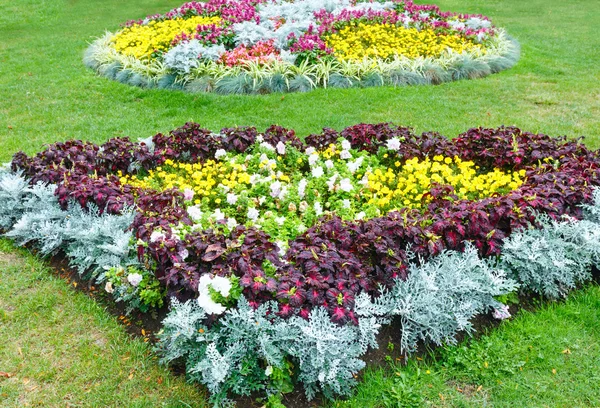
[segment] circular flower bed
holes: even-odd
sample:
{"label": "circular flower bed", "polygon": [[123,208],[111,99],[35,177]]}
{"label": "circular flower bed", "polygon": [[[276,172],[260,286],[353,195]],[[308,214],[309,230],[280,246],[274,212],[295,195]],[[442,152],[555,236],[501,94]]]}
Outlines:
{"label": "circular flower bed", "polygon": [[327,87],[434,84],[460,79],[481,77],[511,67],[519,57],[519,46],[503,29],[495,27],[486,16],[442,12],[435,5],[417,5],[409,0],[378,2],[335,0],[325,2],[310,0],[290,2],[279,0],[211,0],[207,2],[189,2],[163,15],[149,16],[142,20],[128,22],[117,34],[109,33],[94,42],[86,52],[85,63],[103,75],[135,86],[185,89],[193,92],[256,93],[306,91],[318,86]]}
{"label": "circular flower bed", "polygon": [[492,309],[496,318],[508,318],[508,309],[495,298],[514,291],[517,285],[555,298],[589,277],[589,266],[600,262],[600,192],[595,196],[595,222],[583,221],[582,204],[592,203],[595,188],[600,185],[600,153],[574,141],[523,132],[516,128],[472,129],[451,141],[436,133],[413,134],[410,129],[385,123],[355,125],[338,132],[329,128],[300,140],[293,131],[275,125],[260,133],[254,128],[224,128],[217,134],[192,123],[134,144],[127,138],[114,138],[100,146],[79,141],[52,144],[33,157],[17,152],[11,164],[11,172],[0,171],[0,227],[22,243],[37,242],[43,254],[63,249],[80,273],[87,273],[118,300],[143,311],[169,303],[173,309],[165,321],[161,344],[166,360],[185,359],[190,377],[207,385],[219,403],[232,393],[244,395],[254,391],[287,392],[295,381],[303,383],[309,398],[321,390],[326,396],[348,393],[368,347],[375,347],[379,326],[397,315],[402,318],[402,350],[412,350],[420,339],[438,343],[452,340],[457,331],[470,329],[469,318]]}

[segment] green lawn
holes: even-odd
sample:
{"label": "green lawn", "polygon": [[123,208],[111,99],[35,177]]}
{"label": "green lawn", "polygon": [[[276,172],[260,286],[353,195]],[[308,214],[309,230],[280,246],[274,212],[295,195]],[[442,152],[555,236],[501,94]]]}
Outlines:
{"label": "green lawn", "polygon": [[[192,120],[214,130],[235,125],[253,125],[263,129],[274,123],[295,129],[301,137],[326,127],[340,128],[360,122],[392,121],[421,131],[436,130],[451,138],[473,126],[517,125],[523,129],[555,135],[586,136],[589,146],[600,148],[600,71],[598,65],[600,2],[551,0],[439,0],[442,9],[488,15],[522,43],[522,58],[515,68],[487,78],[427,87],[317,90],[306,94],[247,96],[194,95],[178,92],[136,89],[95,76],[80,63],[86,44],[106,30],[116,30],[121,22],[176,7],[184,0],[0,0],[0,162],[6,162],[18,149],[34,154],[45,143],[75,138],[100,142],[115,136],[145,137],[169,130]],[[202,392],[157,367],[143,341],[129,339],[114,317],[49,273],[47,267],[0,241],[0,385],[0,406],[159,406],[202,406]],[[402,401],[428,402],[434,406],[600,406],[598,362],[600,289],[592,286],[567,302],[504,324],[500,330],[464,350],[454,348],[427,364],[369,372],[355,399],[347,406],[402,406]],[[474,369],[489,355],[488,371]],[[493,370],[492,360],[511,370]],[[500,379],[486,373],[499,371]],[[515,368],[520,360],[528,363]]]}

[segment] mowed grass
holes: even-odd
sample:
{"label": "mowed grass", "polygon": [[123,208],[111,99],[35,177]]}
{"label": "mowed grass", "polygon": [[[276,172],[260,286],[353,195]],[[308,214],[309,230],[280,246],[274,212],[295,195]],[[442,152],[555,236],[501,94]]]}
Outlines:
{"label": "mowed grass", "polygon": [[0,240],[0,344],[0,407],[7,407],[191,407],[204,407],[206,398],[202,389],[186,383],[184,377],[175,377],[165,368],[158,365],[149,345],[139,338],[133,339],[125,331],[122,325],[95,301],[81,292],[77,292],[64,280],[54,276],[46,265],[25,251],[16,250],[7,240]]}
{"label": "mowed grass", "polygon": [[407,363],[393,365],[388,369],[367,369],[363,383],[357,389],[356,396],[348,401],[338,401],[330,406],[349,408],[376,407],[530,407],[600,407],[600,292],[600,287],[595,284],[572,294],[564,303],[548,304],[533,312],[522,311],[513,320],[505,322],[477,340],[464,342],[460,345],[437,350],[422,361],[410,357]]}
{"label": "mowed grass", "polygon": [[31,153],[38,151],[42,144],[72,138],[101,142],[115,136],[147,137],[158,132],[166,132],[188,121],[196,121],[213,130],[236,125],[252,125],[262,129],[274,123],[293,128],[301,135],[319,131],[322,127],[340,128],[357,123],[390,121],[413,127],[418,131],[438,131],[451,138],[471,127],[484,126],[516,125],[526,130],[554,135],[587,136],[591,146],[600,147],[600,71],[597,66],[600,38],[597,34],[597,23],[600,19],[600,3],[583,0],[478,1],[474,0],[439,0],[441,9],[489,15],[497,25],[506,27],[522,44],[522,58],[515,68],[480,80],[455,82],[438,86],[338,90],[322,89],[304,94],[275,94],[264,96],[241,96],[197,95],[161,90],[141,90],[98,77],[81,64],[82,55],[88,43],[106,30],[116,31],[122,22],[167,10],[180,4],[183,0],[150,0],[128,1],[106,0],[0,0],[0,157],[5,162],[18,149]]}
{"label": "mowed grass", "polygon": [[[414,127],[417,132],[435,130],[451,138],[471,127],[511,125],[552,135],[585,136],[590,147],[600,148],[600,71],[597,66],[600,37],[596,35],[600,3],[581,0],[481,1],[471,0],[438,0],[443,10],[486,14],[521,42],[523,55],[516,68],[480,80],[456,82],[433,87],[383,88],[339,90],[321,89],[305,94],[276,94],[264,96],[217,96],[132,88],[97,76],[82,66],[81,59],[88,42],[106,30],[115,31],[123,21],[168,10],[184,0],[0,0],[0,163],[8,161],[18,149],[35,154],[44,144],[73,138],[101,142],[116,136],[145,137],[172,129],[188,121],[196,121],[213,130],[236,125],[251,125],[263,129],[274,123],[295,129],[301,137],[325,127],[341,128],[355,123],[388,121]],[[94,302],[51,273],[46,265],[0,240],[0,407],[42,406],[204,406],[205,392],[158,367],[147,343],[129,337],[113,317]],[[592,285],[566,301],[533,313],[525,313],[472,344],[447,349],[431,361],[368,371],[353,400],[333,404],[354,407],[381,406],[520,406],[543,407],[599,406],[600,289]]]}

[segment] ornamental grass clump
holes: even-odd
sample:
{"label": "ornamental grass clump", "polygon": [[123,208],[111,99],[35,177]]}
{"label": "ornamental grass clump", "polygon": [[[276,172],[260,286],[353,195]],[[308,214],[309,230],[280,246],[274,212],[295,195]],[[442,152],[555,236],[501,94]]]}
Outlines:
{"label": "ornamental grass clump", "polygon": [[137,86],[182,89],[193,92],[243,93],[304,92],[319,86],[329,87],[435,84],[458,79],[477,78],[511,67],[519,58],[519,45],[502,29],[494,26],[486,16],[444,12],[434,5],[416,5],[410,0],[396,0],[384,2],[337,0],[325,3],[313,0],[288,1],[280,0],[211,0],[206,2],[189,2],[164,14],[149,16],[142,20],[129,22],[116,33],[108,33],[90,46],[84,58],[86,64],[104,76]]}

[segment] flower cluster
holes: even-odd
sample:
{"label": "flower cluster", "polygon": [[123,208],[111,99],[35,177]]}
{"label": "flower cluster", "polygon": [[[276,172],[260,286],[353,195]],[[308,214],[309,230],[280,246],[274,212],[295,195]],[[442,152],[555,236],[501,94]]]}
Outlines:
{"label": "flower cluster", "polygon": [[[227,128],[215,133],[190,123],[167,134],[158,134],[145,143],[133,143],[125,139],[114,139],[101,146],[79,142],[53,144],[33,158],[18,152],[11,166],[29,176],[30,182],[56,183],[55,193],[65,209],[73,203],[87,209],[90,203],[114,215],[135,204],[136,214],[131,228],[135,234],[139,258],[169,295],[183,300],[199,298],[208,311],[233,306],[235,297],[223,295],[218,286],[202,283],[221,277],[230,281],[254,307],[275,299],[280,317],[307,316],[317,307],[325,307],[335,322],[356,322],[354,300],[360,293],[375,294],[378,288],[407,277],[407,250],[427,259],[447,249],[460,250],[470,241],[483,257],[500,255],[503,240],[514,231],[536,222],[536,214],[582,216],[581,204],[590,201],[593,187],[600,185],[600,154],[577,142],[524,132],[516,128],[472,129],[451,141],[435,133],[413,134],[410,129],[386,124],[359,124],[340,131],[325,128],[321,134],[309,135],[303,144],[292,131],[275,125],[261,133],[253,128]],[[119,279],[132,287],[138,280],[134,272],[130,281],[122,272]]]}
{"label": "flower cluster", "polygon": [[[310,79],[309,84],[327,86],[332,73],[350,80],[359,80],[371,73],[383,74],[385,81],[398,85],[397,73],[410,68],[410,61],[423,58],[447,73],[450,80],[453,72],[465,70],[466,76],[477,76],[471,68],[462,67],[460,60],[477,60],[482,74],[504,69],[516,61],[518,49],[501,29],[495,28],[487,17],[443,12],[436,6],[415,5],[411,0],[396,0],[384,2],[339,0],[324,3],[314,0],[289,1],[281,0],[210,0],[204,3],[190,2],[163,15],[149,16],[143,20],[129,23],[106,43],[102,38],[92,48],[91,64],[97,68],[111,60],[123,69],[146,75],[158,75],[173,73],[184,84],[207,78],[224,83],[219,92],[237,92],[245,87],[230,85],[232,77],[252,76],[256,92],[263,92],[267,85],[257,86],[256,80],[261,79],[274,90],[283,88],[280,80],[272,84],[277,74],[284,77],[284,90],[299,87],[289,80],[298,76]],[[122,75],[122,80],[129,80],[132,75]]]}
{"label": "flower cluster", "polygon": [[456,35],[449,35],[438,33],[433,29],[423,29],[398,27],[391,24],[370,24],[362,22],[356,25],[349,25],[325,38],[327,46],[334,50],[334,55],[341,60],[360,61],[366,58],[376,59],[380,58],[385,60],[399,56],[405,56],[409,58],[426,57],[438,57],[447,50],[451,50],[460,53],[467,51],[483,50],[481,46],[470,39]]}
{"label": "flower cluster", "polygon": [[113,39],[114,47],[117,51],[125,55],[132,56],[138,59],[146,59],[167,51],[175,39],[184,35],[190,36],[199,25],[216,24],[220,21],[220,17],[212,17],[194,16],[187,19],[178,18],[159,21],[149,21],[146,25],[136,24],[127,27],[115,35]]}

